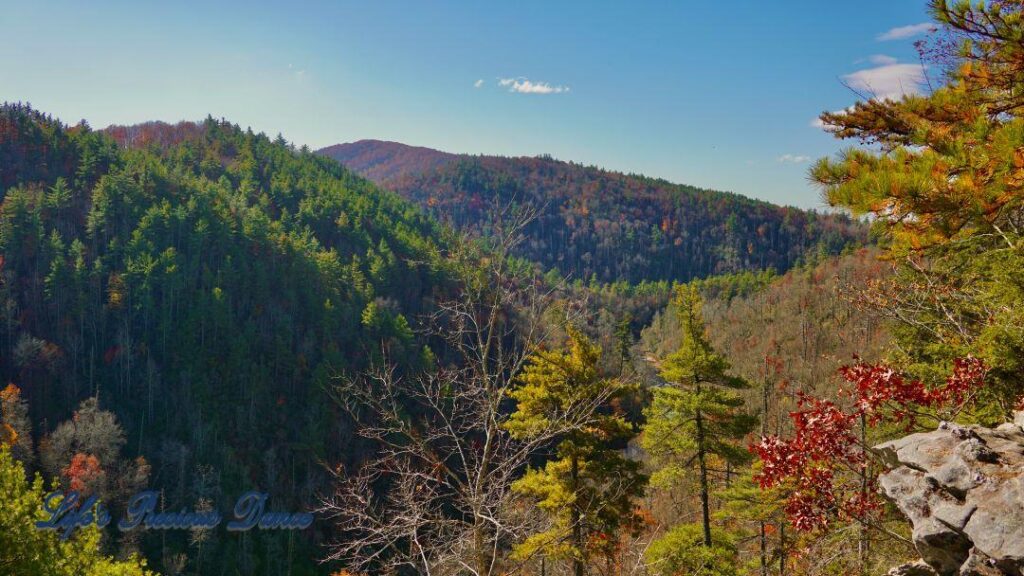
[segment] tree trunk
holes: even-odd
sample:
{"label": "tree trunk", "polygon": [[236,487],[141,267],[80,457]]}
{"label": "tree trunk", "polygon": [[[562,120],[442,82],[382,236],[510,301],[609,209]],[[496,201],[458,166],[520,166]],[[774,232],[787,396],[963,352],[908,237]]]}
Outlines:
{"label": "tree trunk", "polygon": [[696,414],[697,452],[699,464],[700,480],[700,489],[704,542],[705,546],[710,547],[712,543],[710,518],[709,489],[708,470],[706,460],[706,440],[703,420],[701,411],[697,409]]}
{"label": "tree trunk", "polygon": [[[767,433],[769,406],[769,379],[770,359],[767,352],[764,357],[762,392],[762,412],[760,426],[760,433],[762,438],[766,437]],[[761,576],[768,576],[768,559],[767,554],[768,548],[767,543],[766,522],[763,520],[759,522],[760,558]]]}
{"label": "tree trunk", "polygon": [[[860,575],[865,576],[867,572],[868,540],[867,527],[865,523],[861,522],[859,526],[858,557]],[[861,468],[861,496],[863,501],[866,496],[868,488],[868,471],[866,466]],[[860,441],[862,447],[866,446],[866,416],[861,413],[860,420]]]}
{"label": "tree trunk", "polygon": [[759,524],[760,564],[760,572],[761,576],[768,576],[767,540],[766,535],[766,523],[762,520]]}
{"label": "tree trunk", "polygon": [[785,576],[786,559],[785,534],[785,521],[779,523],[779,576]]}
{"label": "tree trunk", "polygon": [[[583,536],[581,522],[581,510],[580,512],[578,501],[574,501],[572,512],[572,540],[574,548],[573,562],[573,572],[574,576],[584,576],[585,568],[582,554],[584,550]],[[573,493],[578,495],[579,489],[579,464],[578,457],[574,454],[571,458],[571,482]]]}
{"label": "tree trunk", "polygon": [[489,563],[484,550],[484,527],[478,514],[474,521],[474,546],[476,550],[477,562],[477,574],[484,576],[489,573]]}

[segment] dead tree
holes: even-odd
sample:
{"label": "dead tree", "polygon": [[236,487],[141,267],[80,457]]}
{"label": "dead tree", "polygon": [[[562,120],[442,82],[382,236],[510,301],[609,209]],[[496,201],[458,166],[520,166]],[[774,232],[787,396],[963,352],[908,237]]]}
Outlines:
{"label": "dead tree", "polygon": [[[529,354],[574,315],[575,307],[556,304],[558,289],[543,284],[528,273],[518,273],[508,257],[536,212],[506,209],[487,246],[468,243],[459,258],[463,281],[460,297],[440,304],[426,322],[428,336],[443,341],[451,359],[436,370],[418,374],[400,374],[397,367],[388,365],[342,382],[336,396],[357,419],[360,434],[380,447],[379,453],[355,471],[336,470],[335,491],[322,499],[320,512],[336,522],[342,537],[331,546],[328,559],[342,561],[350,570],[383,573],[410,570],[420,574],[468,574],[486,576],[515,571],[502,561],[511,545],[528,533],[537,518],[515,503],[510,486],[525,470],[532,457],[549,448],[558,437],[590,425],[605,398],[585,398],[552,419],[543,431],[528,439],[515,439],[503,427],[511,411],[509,395]],[[560,320],[551,319],[552,310],[559,310]]]}

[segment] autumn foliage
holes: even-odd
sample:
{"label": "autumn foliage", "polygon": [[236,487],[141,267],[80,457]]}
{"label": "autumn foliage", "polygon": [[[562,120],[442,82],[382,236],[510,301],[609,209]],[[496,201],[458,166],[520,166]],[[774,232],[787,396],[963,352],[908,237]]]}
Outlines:
{"label": "autumn foliage", "polygon": [[99,461],[96,457],[90,454],[78,453],[73,456],[69,465],[62,470],[62,474],[68,481],[69,486],[71,490],[82,492],[88,491],[104,474]]}
{"label": "autumn foliage", "polygon": [[921,414],[934,414],[942,409],[956,413],[983,384],[986,367],[978,358],[968,357],[956,360],[951,374],[941,386],[930,387],[920,380],[907,379],[892,367],[862,363],[840,368],[840,374],[852,387],[842,393],[851,399],[850,408],[843,408],[834,402],[801,395],[797,409],[790,414],[794,431],[792,437],[767,436],[751,448],[763,465],[755,479],[763,489],[786,487],[790,489],[785,509],[789,522],[801,532],[827,528],[832,517],[864,519],[878,509],[879,503],[874,495],[874,480],[866,471],[871,453],[865,443],[866,428],[883,423],[913,425]]}
{"label": "autumn foliage", "polygon": [[574,279],[602,281],[689,280],[714,274],[766,269],[787,270],[813,253],[835,253],[866,240],[866,227],[840,214],[824,214],[768,204],[734,195],[631,174],[623,174],[554,159],[548,156],[529,157],[463,156],[387,142],[363,141],[326,148],[319,153],[338,160],[358,173],[426,208],[432,215],[466,233],[485,236],[501,221],[503,206],[523,204],[537,208],[537,218],[524,227],[525,242],[516,248],[516,255],[540,263],[544,270],[555,269]]}

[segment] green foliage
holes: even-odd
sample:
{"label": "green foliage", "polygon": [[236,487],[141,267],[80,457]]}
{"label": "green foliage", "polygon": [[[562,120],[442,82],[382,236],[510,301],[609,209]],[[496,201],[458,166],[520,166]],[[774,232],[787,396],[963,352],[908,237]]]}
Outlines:
{"label": "green foliage", "polygon": [[1024,387],[1021,299],[1024,295],[1024,239],[1019,226],[1024,186],[1024,107],[1020,90],[1024,74],[1019,64],[1024,53],[1020,40],[1024,26],[1024,6],[1019,2],[980,2],[933,0],[929,6],[945,40],[925,45],[924,55],[946,70],[944,81],[928,94],[860,102],[845,112],[824,114],[822,120],[837,137],[875,145],[870,148],[850,148],[834,158],[821,159],[811,170],[810,177],[822,187],[829,202],[856,215],[872,215],[877,230],[884,235],[888,257],[902,264],[899,277],[873,291],[873,303],[897,322],[894,362],[931,381],[950,371],[952,359],[970,354],[983,358],[990,369],[991,391],[978,418],[989,422],[1002,419]]}
{"label": "green foliage", "polygon": [[55,531],[36,529],[35,522],[49,517],[42,508],[45,496],[43,480],[38,475],[31,484],[26,479],[26,471],[12,456],[8,446],[1,446],[0,451],[0,536],[0,568],[5,574],[33,576],[152,576],[144,561],[133,556],[125,560],[115,560],[100,551],[101,532],[95,527],[76,530],[68,540],[61,540]]}
{"label": "green foliage", "polygon": [[747,468],[734,478],[729,486],[721,490],[718,494],[723,503],[722,508],[718,511],[717,516],[721,521],[740,522],[748,524],[769,523],[779,523],[784,521],[782,513],[785,502],[785,492],[781,489],[761,489],[753,479],[756,467]]}
{"label": "green foliage", "polygon": [[[757,418],[743,412],[744,399],[737,391],[748,387],[746,380],[729,374],[730,366],[726,359],[713,349],[706,336],[702,310],[702,299],[695,285],[678,286],[672,301],[682,330],[682,340],[678,349],[666,357],[658,367],[665,384],[654,389],[653,401],[645,411],[647,420],[642,437],[642,445],[656,468],[651,483],[656,486],[671,487],[693,473],[695,463],[699,489],[703,551],[699,553],[702,561],[713,562],[718,570],[718,554],[711,524],[712,463],[719,462],[727,469],[746,463],[750,456],[740,442],[757,424]],[[691,554],[682,556],[689,561]]]}
{"label": "green foliage", "polygon": [[767,287],[779,277],[774,269],[769,269],[754,271],[745,271],[728,274],[722,274],[696,280],[692,282],[704,299],[713,299],[727,303],[738,297],[748,297]]}
{"label": "green foliage", "polygon": [[[279,507],[297,509],[311,503],[322,479],[321,460],[358,459],[367,446],[348,442],[352,425],[325,401],[331,376],[365,368],[385,355],[406,370],[420,369],[424,342],[415,341],[415,322],[437,298],[456,291],[455,273],[444,258],[450,239],[426,214],[328,160],[211,118],[201,123],[157,124],[95,132],[84,125],[70,128],[22,105],[0,105],[0,321],[0,381],[17,383],[33,410],[34,422],[62,422],[87,397],[98,396],[121,423],[126,456],[148,455],[172,507],[193,506],[199,490],[191,470],[212,465],[220,483],[218,507],[230,507],[231,497],[257,486],[276,496]],[[309,538],[266,535],[267,544],[242,550],[237,540],[219,541],[220,550],[207,548],[212,563],[192,568],[216,571],[313,572],[314,544]],[[188,547],[187,537],[171,535],[159,545],[166,559]],[[67,466],[63,454],[48,471]],[[58,430],[55,440],[70,437]]]}
{"label": "green foliage", "polygon": [[645,411],[647,418],[642,444],[659,468],[651,479],[657,484],[671,483],[673,479],[690,472],[698,451],[736,465],[749,461],[749,454],[739,441],[756,426],[757,419],[743,412],[744,401],[738,390],[749,387],[745,380],[729,374],[730,365],[724,356],[714,350],[704,333],[701,298],[695,286],[680,286],[673,301],[682,330],[682,341],[678,349],[666,357],[660,365],[660,374],[666,385],[655,388],[652,405]]}
{"label": "green foliage", "polygon": [[619,529],[629,529],[634,522],[634,499],[641,495],[647,479],[639,472],[640,464],[621,453],[626,443],[633,435],[633,428],[614,408],[615,399],[626,393],[629,387],[621,382],[601,378],[597,371],[601,350],[575,329],[570,329],[567,350],[540,350],[531,357],[520,378],[521,383],[510,395],[516,402],[516,408],[505,426],[516,437],[536,437],[558,425],[558,419],[574,412],[574,405],[592,405],[598,409],[592,419],[559,435],[555,457],[542,468],[531,469],[513,485],[513,491],[535,502],[550,519],[548,528],[530,536],[515,548],[513,558],[525,559],[538,555],[571,560],[577,564],[586,562],[595,552],[607,556],[612,553]]}
{"label": "green foliage", "polygon": [[737,561],[738,550],[727,532],[717,530],[714,534],[714,545],[705,547],[703,540],[702,529],[699,524],[681,524],[674,527],[651,543],[645,555],[649,568],[653,574],[668,576],[738,576]]}

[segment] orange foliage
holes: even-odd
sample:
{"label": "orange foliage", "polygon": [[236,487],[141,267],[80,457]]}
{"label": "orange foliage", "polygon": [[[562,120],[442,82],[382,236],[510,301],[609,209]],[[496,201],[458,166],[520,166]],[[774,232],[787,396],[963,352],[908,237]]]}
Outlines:
{"label": "orange foliage", "polygon": [[0,423],[0,445],[5,445],[12,446],[16,443],[18,436],[17,432],[9,425],[5,423]]}
{"label": "orange foliage", "polygon": [[100,467],[99,459],[90,454],[78,453],[74,455],[70,464],[62,470],[62,475],[68,479],[71,490],[82,492],[93,486],[94,482],[102,477],[104,473]]}

